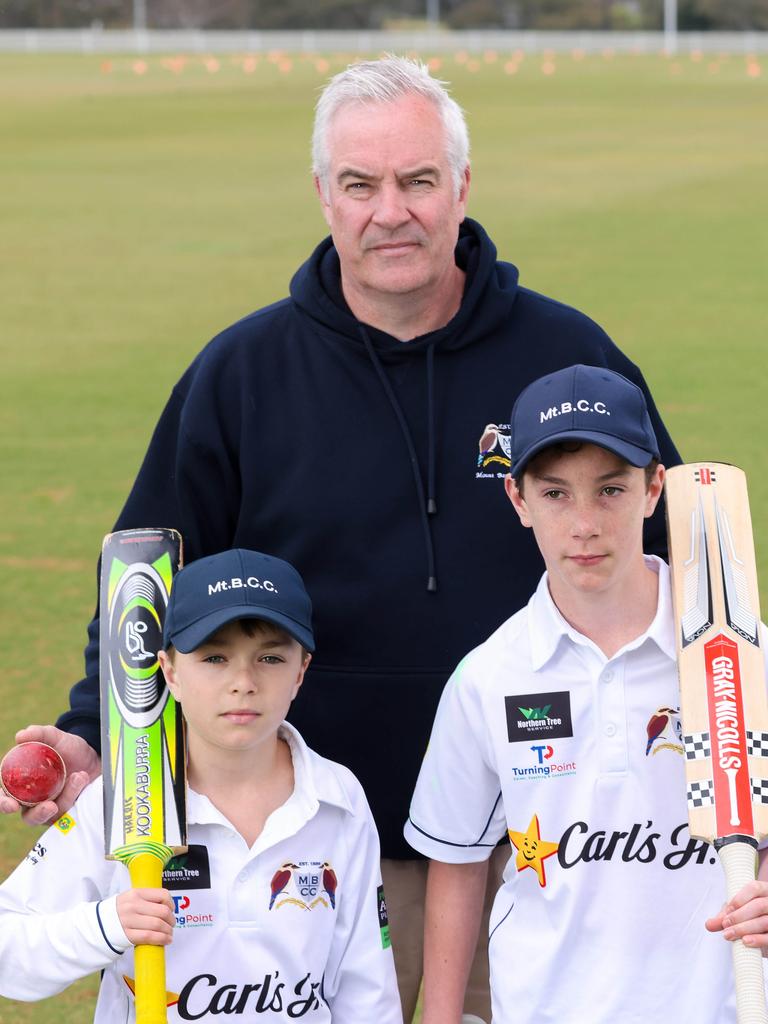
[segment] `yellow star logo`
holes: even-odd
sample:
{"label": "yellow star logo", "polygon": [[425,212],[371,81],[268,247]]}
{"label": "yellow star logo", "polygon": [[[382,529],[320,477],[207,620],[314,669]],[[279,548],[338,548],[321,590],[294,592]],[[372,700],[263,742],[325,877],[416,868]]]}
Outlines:
{"label": "yellow star logo", "polygon": [[[166,1000],[166,1006],[169,1007],[176,1005],[179,999],[179,994],[170,992],[166,990],[165,996]],[[123,974],[123,980],[135,998],[135,980]]]}
{"label": "yellow star logo", "polygon": [[509,829],[508,834],[512,843],[518,851],[515,863],[518,871],[529,868],[535,871],[538,877],[540,887],[546,887],[546,879],[543,861],[558,851],[559,844],[541,840],[538,817],[534,814],[526,832],[524,833]]}

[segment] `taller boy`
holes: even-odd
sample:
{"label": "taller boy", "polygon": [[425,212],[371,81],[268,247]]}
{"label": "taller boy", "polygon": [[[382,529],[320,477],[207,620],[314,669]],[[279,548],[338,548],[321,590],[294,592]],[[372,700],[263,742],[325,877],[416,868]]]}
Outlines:
{"label": "taller boy", "polygon": [[[522,392],[511,415],[512,466],[505,489],[523,525],[532,528],[547,569],[531,602],[464,659],[445,688],[404,833],[410,844],[431,858],[427,899],[424,1024],[456,1024],[460,1017],[461,993],[478,921],[483,862],[506,831],[513,847],[491,918],[490,963],[494,1023],[559,1021],[563,1024],[688,1020],[721,1024],[735,1019],[729,945],[702,925],[735,937],[733,927],[760,914],[757,900],[733,914],[719,912],[725,896],[722,872],[711,848],[688,837],[668,566],[642,551],[642,526],[659,501],[665,475],[643,393],[634,384],[610,370],[577,365],[539,379]],[[766,888],[759,883],[740,902]]]}

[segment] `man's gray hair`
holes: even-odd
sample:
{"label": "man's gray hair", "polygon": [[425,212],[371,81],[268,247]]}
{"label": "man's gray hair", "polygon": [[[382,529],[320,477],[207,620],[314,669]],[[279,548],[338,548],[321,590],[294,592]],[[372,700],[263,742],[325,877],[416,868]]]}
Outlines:
{"label": "man's gray hair", "polygon": [[432,77],[427,66],[419,61],[387,53],[382,59],[354,63],[331,79],[321,94],[316,107],[312,141],[312,169],[318,180],[324,197],[329,197],[330,154],[328,148],[328,136],[331,123],[338,110],[345,105],[378,102],[390,102],[409,95],[420,95],[434,104],[442,120],[446,139],[446,153],[457,195],[462,187],[464,173],[469,163],[469,136],[463,110],[447,92],[446,83]]}

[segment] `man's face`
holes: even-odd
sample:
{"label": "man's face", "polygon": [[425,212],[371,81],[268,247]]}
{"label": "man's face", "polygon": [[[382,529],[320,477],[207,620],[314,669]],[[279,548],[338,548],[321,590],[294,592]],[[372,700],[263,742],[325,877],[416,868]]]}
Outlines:
{"label": "man's face", "polygon": [[599,593],[623,594],[642,569],[642,529],[644,519],[652,514],[661,493],[664,475],[663,467],[657,468],[647,489],[644,470],[629,465],[607,450],[591,444],[584,444],[575,452],[553,452],[551,457],[531,463],[531,469],[524,472],[524,498],[510,477],[506,480],[506,490],[524,526],[532,528],[548,571],[550,590],[555,600]]}
{"label": "man's face", "polygon": [[328,136],[329,169],[327,197],[316,182],[325,217],[340,257],[343,287],[347,297],[361,295],[368,302],[380,295],[440,292],[441,285],[455,278],[454,250],[465,209],[469,178],[467,169],[458,195],[446,155],[445,134],[439,113],[432,103],[420,96],[406,96],[394,101],[346,105],[332,119]]}

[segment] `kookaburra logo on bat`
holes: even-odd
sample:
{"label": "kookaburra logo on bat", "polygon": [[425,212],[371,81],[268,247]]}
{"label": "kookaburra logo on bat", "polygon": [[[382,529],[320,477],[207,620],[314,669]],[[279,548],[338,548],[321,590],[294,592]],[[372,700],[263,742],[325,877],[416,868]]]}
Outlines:
{"label": "kookaburra logo on bat", "polygon": [[119,646],[110,655],[110,672],[113,695],[125,722],[135,728],[145,728],[158,718],[167,699],[167,694],[156,654],[162,645],[162,623],[168,598],[162,580],[154,568],[147,564],[139,563],[129,567],[116,588],[109,611],[111,629],[120,639]]}

